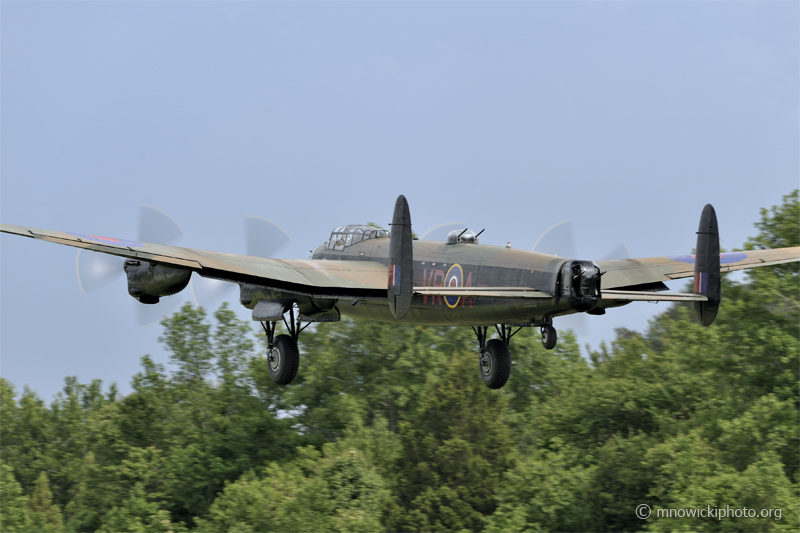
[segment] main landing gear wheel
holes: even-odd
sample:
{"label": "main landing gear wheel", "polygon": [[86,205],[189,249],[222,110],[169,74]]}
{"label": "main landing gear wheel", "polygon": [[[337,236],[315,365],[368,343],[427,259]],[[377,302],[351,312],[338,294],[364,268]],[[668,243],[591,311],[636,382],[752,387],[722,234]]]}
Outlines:
{"label": "main landing gear wheel", "polygon": [[479,367],[480,375],[484,384],[491,389],[498,389],[504,386],[509,379],[511,368],[511,361],[509,349],[505,343],[499,339],[491,339],[485,343],[485,347],[480,354],[479,363]]}
{"label": "main landing gear wheel", "polygon": [[297,341],[299,335],[308,325],[301,327],[301,320],[298,313],[296,321],[294,305],[288,307],[289,320],[283,315],[283,321],[289,333],[275,336],[277,321],[260,321],[267,338],[267,364],[270,377],[276,384],[287,385],[295,379],[299,368],[299,353]]}
{"label": "main landing gear wheel", "polygon": [[557,341],[557,333],[554,327],[550,324],[546,324],[541,327],[542,339],[542,343],[545,349],[551,350],[556,347]]}
{"label": "main landing gear wheel", "polygon": [[268,349],[267,355],[269,375],[274,382],[281,385],[285,385],[291,383],[297,374],[299,366],[299,352],[296,341],[290,336],[285,334],[275,337],[272,347]]}
{"label": "main landing gear wheel", "polygon": [[511,370],[511,361],[509,347],[511,338],[523,328],[519,327],[514,331],[512,325],[500,324],[495,327],[500,338],[488,340],[488,326],[473,326],[472,328],[477,337],[479,348],[479,373],[484,385],[492,389],[499,389],[507,383]]}

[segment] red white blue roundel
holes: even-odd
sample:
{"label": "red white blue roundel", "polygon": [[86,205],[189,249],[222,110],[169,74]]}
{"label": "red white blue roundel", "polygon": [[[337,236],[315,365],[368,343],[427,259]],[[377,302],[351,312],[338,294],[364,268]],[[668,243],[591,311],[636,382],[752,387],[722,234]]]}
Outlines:
{"label": "red white blue roundel", "polygon": [[[747,254],[743,252],[726,252],[720,254],[720,264],[726,264],[741,261],[747,258]],[[695,264],[695,254],[689,255],[668,256],[669,259],[686,263]]]}
{"label": "red white blue roundel", "polygon": [[142,247],[143,243],[128,240],[81,234],[69,233],[69,234],[86,241],[93,241],[99,243],[127,247]]}
{"label": "red white blue roundel", "polygon": [[[453,264],[448,271],[445,277],[445,287],[452,287],[454,288],[463,286],[463,272],[461,266],[458,264]],[[445,296],[444,298],[446,305],[450,308],[455,308],[458,304],[460,300],[460,297],[454,296]]]}

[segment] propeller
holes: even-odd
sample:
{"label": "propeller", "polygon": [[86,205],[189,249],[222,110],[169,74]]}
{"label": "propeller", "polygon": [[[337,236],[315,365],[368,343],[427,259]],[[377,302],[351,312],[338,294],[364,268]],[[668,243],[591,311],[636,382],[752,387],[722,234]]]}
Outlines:
{"label": "propeller", "polygon": [[[245,218],[246,255],[250,256],[268,258],[273,256],[291,241],[291,237],[284,229],[274,222],[265,218],[248,214]],[[208,308],[229,297],[238,286],[234,283],[197,276],[193,279],[190,286],[195,302],[199,302]]]}
{"label": "propeller", "polygon": [[[533,246],[532,251],[571,259],[578,258],[574,234],[574,224],[570,218],[557,223],[544,231]],[[560,325],[568,329],[573,329],[578,337],[584,337],[589,335],[590,328],[584,312],[558,317]],[[627,246],[624,242],[618,245],[608,252],[602,259],[623,259],[632,257]]]}
{"label": "propeller", "polygon": [[247,255],[251,256],[268,258],[272,256],[291,241],[291,237],[285,230],[275,223],[265,218],[252,215],[245,216],[246,244]]}
{"label": "propeller", "polygon": [[118,257],[100,253],[90,252],[83,254],[81,253],[85,250],[79,249],[76,258],[76,272],[78,284],[82,294],[86,295],[94,292],[118,278],[123,274],[122,265]]}
{"label": "propeller", "polygon": [[[79,286],[83,294],[90,294],[124,276],[123,266],[124,261],[117,257],[101,253],[78,250],[76,261],[76,272]],[[141,205],[139,212],[139,225],[138,240],[142,242],[167,245],[171,244],[183,237],[184,233],[182,229],[174,219],[158,208],[147,205]],[[137,322],[139,326],[145,327],[156,323],[164,316],[172,312],[180,304],[181,298],[162,299],[158,304],[147,305],[136,303]]]}
{"label": "propeller", "polygon": [[[90,294],[124,276],[123,263],[120,258],[106,254],[79,250],[76,259],[76,273],[79,286],[82,294]],[[250,215],[245,218],[246,247],[248,255],[260,257],[270,257],[291,241],[291,237],[285,230],[266,218]],[[148,205],[140,205],[138,241],[166,245],[173,244],[185,235],[184,231],[174,219],[162,210]],[[194,276],[189,285],[189,291],[197,306],[202,304],[208,307],[227,296],[237,285],[229,282]],[[147,326],[158,323],[162,317],[174,311],[183,299],[177,297],[164,298],[157,304],[146,304],[136,303],[137,321],[140,326]]]}
{"label": "propeller", "polygon": [[458,229],[463,229],[466,225],[462,222],[447,222],[430,228],[418,238],[421,240],[445,241],[448,233],[451,231]]}
{"label": "propeller", "polygon": [[572,221],[567,219],[552,226],[543,232],[533,246],[532,251],[545,254],[568,258],[576,258],[576,254],[575,241]]}

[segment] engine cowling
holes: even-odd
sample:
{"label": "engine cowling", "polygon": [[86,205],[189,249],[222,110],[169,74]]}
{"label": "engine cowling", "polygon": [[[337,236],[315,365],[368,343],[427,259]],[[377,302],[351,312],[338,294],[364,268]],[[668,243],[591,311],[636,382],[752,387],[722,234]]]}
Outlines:
{"label": "engine cowling", "polygon": [[145,304],[153,304],[158,303],[160,297],[174,295],[186,288],[190,280],[192,271],[188,269],[169,267],[158,264],[153,264],[146,261],[134,260],[125,260],[124,268],[128,281],[128,291],[130,295]]}

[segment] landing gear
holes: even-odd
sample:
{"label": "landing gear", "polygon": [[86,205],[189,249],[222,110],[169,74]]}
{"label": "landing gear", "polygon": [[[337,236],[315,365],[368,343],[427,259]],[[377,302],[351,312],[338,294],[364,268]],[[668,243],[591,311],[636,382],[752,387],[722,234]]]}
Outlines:
{"label": "landing gear", "polygon": [[299,316],[295,323],[294,316],[294,308],[289,308],[289,320],[283,319],[290,334],[275,335],[276,322],[261,322],[268,340],[267,354],[268,370],[270,377],[276,384],[287,385],[295,379],[299,366],[299,353],[297,342],[298,334],[306,327],[300,328]]}
{"label": "landing gear", "polygon": [[480,353],[479,362],[480,374],[483,381],[486,386],[492,389],[499,389],[505,385],[510,375],[511,365],[510,353],[508,348],[500,339],[491,339],[486,344],[485,349]]}
{"label": "landing gear", "polygon": [[276,383],[280,385],[285,385],[291,383],[297,374],[299,363],[299,352],[296,341],[290,336],[283,334],[275,338],[272,347],[268,349],[268,369],[271,379]]}
{"label": "landing gear", "polygon": [[550,350],[556,347],[557,341],[557,333],[555,329],[551,324],[547,323],[541,326],[542,342],[544,348]]}
{"label": "landing gear", "polygon": [[499,325],[495,327],[501,339],[486,339],[488,327],[484,326],[472,327],[479,341],[479,373],[484,384],[491,389],[498,389],[503,387],[509,379],[511,368],[511,359],[508,345],[512,336],[518,332],[521,328],[513,332],[511,326]]}

